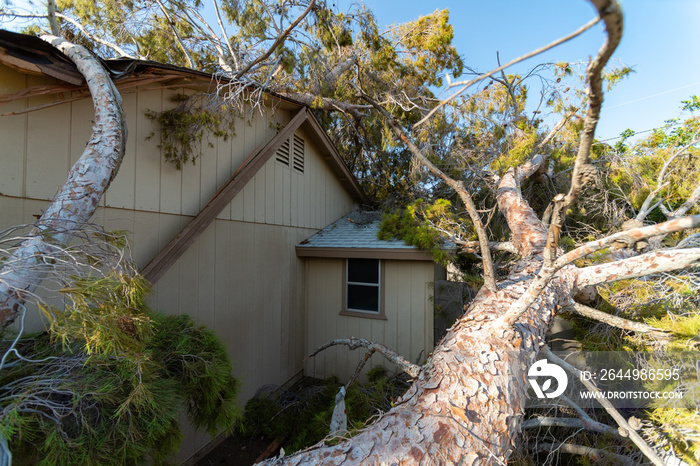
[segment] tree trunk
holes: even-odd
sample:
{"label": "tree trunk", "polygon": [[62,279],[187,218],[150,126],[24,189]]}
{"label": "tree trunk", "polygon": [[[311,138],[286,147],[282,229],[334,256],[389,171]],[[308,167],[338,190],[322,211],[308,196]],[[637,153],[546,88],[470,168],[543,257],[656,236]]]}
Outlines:
{"label": "tree trunk", "polygon": [[291,457],[268,460],[267,464],[418,464],[422,461],[433,461],[439,464],[489,465],[506,461],[513,446],[513,440],[519,432],[527,390],[527,369],[532,364],[556,310],[570,300],[576,275],[571,267],[559,272],[536,301],[513,328],[498,328],[491,325],[528,287],[530,279],[540,268],[542,260],[540,255],[521,260],[508,278],[500,282],[496,292],[483,288],[471,304],[465,315],[451,328],[409,390],[397,401],[396,406],[368,428],[349,440],[331,447],[318,445]]}
{"label": "tree trunk", "polygon": [[96,58],[85,49],[53,36],[41,36],[73,60],[85,78],[92,95],[95,112],[93,134],[82,155],[72,168],[65,184],[61,187],[51,203],[28,236],[7,259],[0,270],[2,277],[0,281],[0,328],[6,328],[22,314],[25,300],[38,286],[51,270],[53,257],[70,242],[74,235],[93,215],[103,194],[116,174],[124,156],[126,136],[126,126],[120,96],[110,77]]}

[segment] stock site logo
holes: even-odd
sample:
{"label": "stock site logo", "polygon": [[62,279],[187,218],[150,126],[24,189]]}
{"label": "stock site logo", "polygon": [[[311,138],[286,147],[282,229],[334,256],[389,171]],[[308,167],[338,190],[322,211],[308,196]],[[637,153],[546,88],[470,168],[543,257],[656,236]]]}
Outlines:
{"label": "stock site logo", "polygon": [[[549,362],[545,359],[541,359],[534,363],[528,371],[529,381],[538,398],[554,398],[564,393],[568,382],[565,371],[559,366]],[[547,391],[551,388],[552,380],[556,380],[557,384],[556,389],[551,392]],[[546,378],[541,386],[536,379]]]}

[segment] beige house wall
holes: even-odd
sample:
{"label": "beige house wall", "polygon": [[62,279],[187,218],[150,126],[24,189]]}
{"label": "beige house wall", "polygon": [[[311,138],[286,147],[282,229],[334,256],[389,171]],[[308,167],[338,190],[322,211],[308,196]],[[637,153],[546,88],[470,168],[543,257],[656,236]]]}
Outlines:
{"label": "beige house wall", "polygon": [[[302,127],[296,133],[305,139],[305,171],[301,175],[271,158],[155,286],[151,301],[153,309],[168,314],[188,313],[217,332],[227,345],[236,376],[242,381],[241,403],[250,398],[261,384],[282,384],[303,369],[306,335],[304,308],[304,261],[296,257],[294,246],[352,209],[355,203]],[[203,155],[180,171],[163,161],[157,137],[146,139],[156,129],[144,113],[173,107],[172,95],[192,92],[184,87],[172,89],[152,85],[123,92],[129,134],[125,159],[93,220],[110,230],[128,230],[134,259],[142,269],[201,209],[249,155],[276,135],[274,125],[287,123],[292,117],[288,111],[246,114],[251,120],[237,119],[234,136],[227,141],[211,137],[212,148],[203,143]],[[60,186],[90,137],[93,112],[90,99],[83,99],[27,113],[0,117],[0,229],[35,221]],[[53,83],[51,79],[22,74],[0,65],[0,95],[36,85]],[[184,460],[211,441],[207,436],[187,432],[179,459]],[[54,102],[56,97],[16,100],[2,108],[5,113]],[[30,318],[29,327],[35,330],[42,326],[37,316]]]}
{"label": "beige house wall", "polygon": [[[307,353],[334,339],[356,337],[381,342],[413,362],[423,363],[433,348],[433,304],[431,300],[435,269],[432,261],[382,260],[383,275],[382,290],[386,320],[352,316],[339,315],[342,308],[343,272],[346,259],[330,258],[306,258],[307,304]],[[305,363],[305,375],[322,378],[335,375],[345,382],[353,373],[367,351],[360,349],[350,352],[347,347],[338,346],[329,348]],[[396,370],[381,355],[374,353],[364,371],[376,365],[382,365],[391,370]]]}

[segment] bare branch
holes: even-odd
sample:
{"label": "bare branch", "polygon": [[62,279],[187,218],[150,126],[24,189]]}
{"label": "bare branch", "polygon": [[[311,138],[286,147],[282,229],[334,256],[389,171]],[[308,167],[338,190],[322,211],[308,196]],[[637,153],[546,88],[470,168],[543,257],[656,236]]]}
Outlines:
{"label": "bare branch", "polygon": [[[672,161],[684,153],[688,149],[699,142],[700,133],[696,132],[692,140],[683,147],[675,151],[665,162],[657,177],[657,188],[651,191],[643,203],[638,214],[635,218],[639,221],[643,221],[650,212],[660,204],[651,205],[660,191],[668,187],[669,182],[665,181],[665,177]],[[683,206],[673,213],[669,215],[669,218],[676,218],[684,215],[689,209],[697,201],[700,196],[700,185],[685,203],[691,202],[688,208],[683,209]],[[692,201],[694,194],[698,196]]]}
{"label": "bare branch", "polygon": [[600,21],[600,18],[595,18],[574,32],[547,45],[513,60],[473,79],[469,81],[460,81],[450,83],[449,87],[463,86],[460,90],[450,96],[446,99],[442,101],[423,118],[413,126],[414,129],[424,123],[441,108],[448,103],[461,94],[474,84],[490,77],[499,72],[527,59],[531,58],[546,51],[551,49],[576,37],[592,27]]}
{"label": "bare branch", "polygon": [[292,22],[284,32],[278,36],[268,50],[247,65],[241,70],[237,72],[234,78],[239,79],[255,65],[267,59],[285,39],[292,31],[314,7],[316,0],[311,0],[305,11],[293,22]]}
{"label": "bare branch", "polygon": [[321,346],[312,352],[306,359],[313,357],[322,351],[333,346],[343,345],[348,346],[350,350],[354,350],[358,348],[363,347],[378,352],[400,368],[412,377],[417,377],[420,373],[421,367],[412,363],[399,354],[384,345],[364,339],[352,337],[348,339],[335,339]]}
{"label": "bare branch", "polygon": [[181,37],[176,27],[174,22],[169,13],[163,4],[161,0],[156,0],[166,18],[171,30],[175,36],[180,47],[187,61],[189,68],[194,68],[194,62],[183,42]]}
{"label": "bare branch", "polygon": [[546,417],[540,418],[530,419],[522,423],[521,429],[529,429],[545,427],[563,427],[577,429],[584,429],[604,434],[610,434],[619,437],[621,437],[618,430],[610,426],[594,421],[591,422],[576,418]]}
{"label": "bare branch", "polygon": [[656,236],[665,235],[688,229],[700,227],[700,215],[695,215],[648,226],[629,230],[618,233],[599,240],[589,242],[563,255],[557,259],[554,266],[557,269],[593,253],[620,243],[625,244],[629,247],[635,243]]}
{"label": "bare branch", "polygon": [[[219,39],[209,24],[201,15],[197,10],[190,7],[185,7],[185,13],[193,26],[198,28],[203,36],[212,44],[216,51],[218,63],[222,70],[228,73],[232,73],[233,69],[226,59],[226,55]],[[218,9],[218,5],[216,5],[216,0],[214,0],[215,6],[217,9],[217,15],[219,14]],[[224,31],[224,36],[228,44],[229,41]],[[199,22],[195,21],[194,19],[198,20]],[[207,31],[204,30],[205,27]]]}
{"label": "bare branch", "polygon": [[92,34],[85,29],[82,24],[67,16],[61,13],[56,12],[55,15],[60,18],[70,23],[81,31],[86,37],[92,41],[99,43],[108,47],[117,52],[121,57],[130,58],[135,58],[120,47],[113,43],[104,40]]}
{"label": "bare branch", "polygon": [[577,289],[606,282],[610,282],[639,277],[652,274],[679,270],[700,264],[700,248],[663,250],[600,265],[590,266],[579,270],[578,278],[576,284]]}
{"label": "bare branch", "polygon": [[217,18],[217,21],[222,31],[223,36],[227,45],[229,52],[236,68],[240,68],[239,67],[238,59],[230,41],[222,20],[220,13],[220,10],[218,4],[218,0],[212,0],[213,2]]}
{"label": "bare branch", "polygon": [[700,184],[696,188],[686,201],[675,211],[671,213],[670,218],[676,218],[685,215],[692,207],[700,201]]}
{"label": "bare branch", "polygon": [[602,461],[615,461],[616,464],[627,466],[635,466],[639,464],[629,457],[604,450],[582,445],[567,443],[554,443],[538,442],[536,446],[537,451],[544,453],[552,452],[556,450],[562,453],[585,456],[597,462]]}
{"label": "bare branch", "polygon": [[550,142],[569,120],[574,114],[574,112],[569,112],[560,120],[535,148],[534,151],[536,153],[541,150]]}
{"label": "bare branch", "polygon": [[594,308],[578,303],[571,303],[563,309],[607,324],[614,327],[639,333],[648,334],[660,338],[668,339],[671,336],[666,332],[662,330],[640,322],[636,322],[598,310]]}
{"label": "bare branch", "polygon": [[[512,242],[489,242],[490,249],[497,251],[503,252],[507,252],[518,255],[521,253],[515,246]],[[480,247],[480,243],[477,241],[460,241],[453,239],[450,240],[459,245],[467,252],[474,252]]]}
{"label": "bare branch", "polygon": [[47,16],[50,26],[51,30],[51,34],[60,38],[61,34],[56,19],[56,4],[55,0],[47,0]]}
{"label": "bare branch", "polygon": [[547,359],[563,368],[572,374],[586,386],[591,392],[596,393],[596,399],[618,424],[622,428],[625,430],[629,437],[652,463],[658,466],[665,466],[664,462],[657,454],[628,423],[627,421],[600,392],[593,382],[581,376],[580,371],[572,365],[553,354],[550,349],[545,346],[541,348],[541,351]]}
{"label": "bare branch", "polygon": [[376,349],[371,349],[362,359],[358,365],[355,371],[351,377],[345,385],[345,389],[347,390],[357,378],[368,361],[371,357],[376,351]]}

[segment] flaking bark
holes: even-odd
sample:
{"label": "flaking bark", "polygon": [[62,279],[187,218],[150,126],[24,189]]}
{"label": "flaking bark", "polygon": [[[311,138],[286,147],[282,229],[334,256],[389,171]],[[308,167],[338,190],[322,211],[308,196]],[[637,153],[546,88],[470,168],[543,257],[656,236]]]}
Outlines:
{"label": "flaking bark", "polygon": [[4,263],[0,283],[0,328],[6,328],[22,313],[26,297],[33,292],[50,271],[53,255],[73,238],[74,232],[80,229],[93,215],[103,194],[116,174],[124,156],[126,136],[126,126],[119,93],[99,61],[86,49],[54,36],[41,37],[67,55],[76,65],[85,78],[92,95],[95,113],[93,133],[82,155],[72,168],[67,179],[33,229],[29,236]]}

